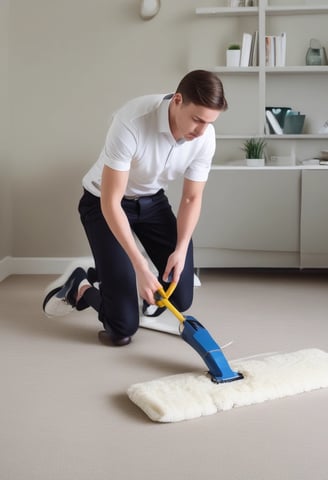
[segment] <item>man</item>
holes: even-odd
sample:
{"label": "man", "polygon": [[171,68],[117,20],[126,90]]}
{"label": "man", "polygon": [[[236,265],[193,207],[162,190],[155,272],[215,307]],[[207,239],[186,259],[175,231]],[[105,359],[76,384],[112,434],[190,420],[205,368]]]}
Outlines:
{"label": "man", "polygon": [[[147,307],[155,304],[154,293],[163,285],[165,289],[172,280],[177,286],[171,298],[178,310],[183,311],[190,307],[193,297],[193,258],[192,235],[199,218],[203,192],[215,150],[215,132],[212,124],[227,107],[222,83],[215,74],[202,70],[197,70],[189,73],[181,80],[174,95],[150,95],[133,99],[116,112],[106,138],[105,145],[97,161],[83,178],[84,193],[79,204],[79,211],[95,262],[95,269],[84,270],[78,267],[67,277],[61,278],[57,287],[52,286],[43,303],[43,310],[48,316],[64,315],[75,309],[80,310],[92,306],[98,313],[98,317],[105,329],[97,334],[102,343],[120,346],[128,344],[139,325],[139,313],[138,292],[144,301],[144,312],[148,313]],[[173,213],[165,193],[168,183],[179,176],[184,176],[183,189],[177,217]],[[158,278],[151,270],[147,260],[136,243],[135,236],[139,240],[158,271]],[[99,289],[92,285],[99,282]],[[161,308],[154,314],[161,314]]]}

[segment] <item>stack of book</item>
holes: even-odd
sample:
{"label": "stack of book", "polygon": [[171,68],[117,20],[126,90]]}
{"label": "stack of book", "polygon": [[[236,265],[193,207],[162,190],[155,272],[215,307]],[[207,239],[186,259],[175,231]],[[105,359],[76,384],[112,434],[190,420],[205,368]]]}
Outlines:
{"label": "stack of book", "polygon": [[[265,65],[272,67],[282,67],[286,65],[286,33],[284,32],[278,35],[265,35]],[[240,60],[240,67],[259,66],[259,32],[255,31],[253,34],[245,32],[243,33]]]}
{"label": "stack of book", "polygon": [[286,33],[284,32],[279,35],[265,35],[265,65],[271,67],[282,67],[286,65]]}
{"label": "stack of book", "polygon": [[321,150],[321,155],[318,157],[311,158],[309,159],[304,159],[303,161],[299,162],[304,165],[321,165],[328,166],[328,150],[323,150],[322,152]]}
{"label": "stack of book", "polygon": [[242,45],[240,59],[240,67],[256,66],[260,65],[259,64],[259,53],[258,36],[259,34],[257,30],[253,34],[247,33],[243,33]]}

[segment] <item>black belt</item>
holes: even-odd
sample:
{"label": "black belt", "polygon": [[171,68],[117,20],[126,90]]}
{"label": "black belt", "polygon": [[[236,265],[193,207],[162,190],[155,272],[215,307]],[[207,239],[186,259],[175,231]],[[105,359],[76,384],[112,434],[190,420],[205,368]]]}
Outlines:
{"label": "black belt", "polygon": [[163,194],[165,190],[161,189],[159,191],[154,194],[150,195],[134,195],[130,196],[124,195],[123,198],[124,200],[137,201],[142,198],[154,198]]}

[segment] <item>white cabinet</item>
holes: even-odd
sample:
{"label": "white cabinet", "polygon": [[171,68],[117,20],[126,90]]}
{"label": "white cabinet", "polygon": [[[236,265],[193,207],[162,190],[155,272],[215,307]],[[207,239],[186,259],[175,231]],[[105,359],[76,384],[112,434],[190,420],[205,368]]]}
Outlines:
{"label": "white cabinet", "polygon": [[[202,268],[328,268],[328,169],[324,167],[309,169],[302,167],[279,168],[275,167],[251,168],[244,167],[238,168],[223,167],[217,166],[212,169],[205,189],[201,216],[194,234],[195,267]],[[176,212],[181,194],[181,181],[170,186],[169,198]]]}
{"label": "white cabinet", "polygon": [[209,247],[239,250],[284,251],[295,252],[299,250],[299,231],[298,227],[300,182],[300,171],[293,170],[285,171],[278,170],[272,171],[261,169],[237,169],[233,170],[212,170],[205,190],[203,212],[194,238],[199,247]]}
{"label": "white cabinet", "polygon": [[302,172],[302,191],[301,214],[301,239],[300,243],[301,253],[301,268],[328,268],[328,171],[306,170]]}
{"label": "white cabinet", "polygon": [[271,267],[298,266],[299,260],[299,221],[300,207],[299,203],[300,187],[300,170],[244,169],[213,169],[210,174],[208,182],[205,190],[202,214],[194,236],[194,240],[196,248],[196,261],[209,266],[251,267],[256,266]]}

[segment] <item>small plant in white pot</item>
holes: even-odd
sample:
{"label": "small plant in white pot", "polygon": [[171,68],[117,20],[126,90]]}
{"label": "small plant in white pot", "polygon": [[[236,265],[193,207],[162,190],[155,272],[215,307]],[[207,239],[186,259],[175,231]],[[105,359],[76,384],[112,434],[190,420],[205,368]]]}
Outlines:
{"label": "small plant in white pot", "polygon": [[266,144],[265,140],[260,138],[250,138],[245,141],[243,145],[242,149],[245,153],[246,163],[249,166],[265,166],[265,159],[264,152]]}
{"label": "small plant in white pot", "polygon": [[239,44],[235,43],[236,44],[231,44],[229,45],[227,50],[226,51],[226,65],[230,67],[236,67],[240,65],[240,56],[241,52]]}

